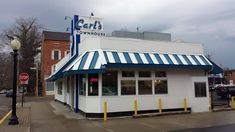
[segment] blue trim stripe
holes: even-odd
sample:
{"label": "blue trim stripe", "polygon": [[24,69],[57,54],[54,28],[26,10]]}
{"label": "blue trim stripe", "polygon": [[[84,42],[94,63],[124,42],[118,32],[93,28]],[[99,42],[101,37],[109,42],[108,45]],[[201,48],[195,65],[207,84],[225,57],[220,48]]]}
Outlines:
{"label": "blue trim stripe", "polygon": [[192,65],[192,64],[189,59],[188,59],[186,55],[182,55],[184,59],[185,59],[188,64],[188,65]]}
{"label": "blue trim stripe", "polygon": [[113,57],[116,63],[121,63],[121,61],[117,53],[118,52],[112,52]]}
{"label": "blue trim stripe", "polygon": [[167,60],[169,64],[174,64],[170,58],[167,54],[163,54],[164,56]]}
{"label": "blue trim stripe", "polygon": [[95,52],[90,65],[89,68],[90,69],[95,69],[95,66],[97,62],[99,54],[98,55],[98,51],[95,51]]}
{"label": "blue trim stripe", "polygon": [[173,54],[174,58],[175,58],[179,65],[183,65],[183,63],[182,62],[176,54]]}
{"label": "blue trim stripe", "polygon": [[103,51],[105,58],[106,62],[109,63],[109,61],[106,51]]}
{"label": "blue trim stripe", "polygon": [[206,59],[201,55],[199,55],[199,56],[203,62],[207,65],[210,65]]}
{"label": "blue trim stripe", "polygon": [[139,64],[143,64],[143,62],[139,54],[138,53],[134,53],[134,57],[135,56],[138,63]]}
{"label": "blue trim stripe", "polygon": [[127,52],[123,52],[123,54],[125,58],[127,63],[132,63],[131,59],[128,53]]}
{"label": "blue trim stripe", "polygon": [[84,66],[88,57],[88,54],[90,53],[86,52],[84,56],[83,56],[79,66],[78,69],[78,70],[83,69]]}
{"label": "blue trim stripe", "polygon": [[154,54],[155,57],[159,63],[160,64],[164,64],[162,60],[159,55],[160,54]]}
{"label": "blue trim stripe", "polygon": [[154,63],[151,58],[149,54],[148,53],[144,53],[144,54],[146,58],[149,63],[150,64],[154,64]]}
{"label": "blue trim stripe", "polygon": [[198,65],[202,65],[200,63],[194,55],[190,55],[197,64]]}
{"label": "blue trim stripe", "polygon": [[79,49],[80,39],[80,35],[76,35],[76,53],[74,53],[78,55],[79,53]]}

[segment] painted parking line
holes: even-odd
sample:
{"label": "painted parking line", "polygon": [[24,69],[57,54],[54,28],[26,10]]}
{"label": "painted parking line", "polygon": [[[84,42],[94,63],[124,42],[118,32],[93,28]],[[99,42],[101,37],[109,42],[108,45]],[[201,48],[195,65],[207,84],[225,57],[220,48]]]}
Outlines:
{"label": "painted parking line", "polygon": [[11,114],[12,110],[10,110],[0,121],[0,125],[4,122],[7,117]]}

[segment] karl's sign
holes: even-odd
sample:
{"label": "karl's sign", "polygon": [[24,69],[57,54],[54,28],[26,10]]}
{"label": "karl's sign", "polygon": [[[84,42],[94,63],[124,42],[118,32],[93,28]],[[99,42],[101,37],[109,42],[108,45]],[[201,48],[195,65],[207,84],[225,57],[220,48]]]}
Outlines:
{"label": "karl's sign", "polygon": [[90,35],[101,36],[105,36],[105,33],[101,32],[103,29],[103,25],[101,20],[103,19],[99,18],[91,16],[92,17],[79,16],[75,15],[74,18],[74,28],[79,34]]}

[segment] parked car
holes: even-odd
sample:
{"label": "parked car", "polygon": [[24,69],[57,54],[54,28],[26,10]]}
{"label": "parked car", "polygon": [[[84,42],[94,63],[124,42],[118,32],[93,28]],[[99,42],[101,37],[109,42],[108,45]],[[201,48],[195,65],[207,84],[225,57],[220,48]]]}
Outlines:
{"label": "parked car", "polygon": [[7,90],[6,95],[6,97],[12,97],[13,95],[13,89],[9,89],[11,90]]}
{"label": "parked car", "polygon": [[6,94],[7,90],[5,89],[4,89],[0,91],[0,94]]}
{"label": "parked car", "polygon": [[217,95],[224,99],[229,98],[232,96],[235,96],[235,85],[222,85],[217,87],[216,86],[216,91]]}

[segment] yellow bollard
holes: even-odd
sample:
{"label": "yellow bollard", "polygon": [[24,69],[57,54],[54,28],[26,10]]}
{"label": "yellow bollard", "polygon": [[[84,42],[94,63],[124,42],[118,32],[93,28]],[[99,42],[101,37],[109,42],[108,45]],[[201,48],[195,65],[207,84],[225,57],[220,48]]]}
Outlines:
{"label": "yellow bollard", "polygon": [[108,120],[107,119],[107,102],[105,100],[104,105],[104,121]]}
{"label": "yellow bollard", "polygon": [[137,101],[137,100],[134,100],[134,114],[136,117],[138,108]]}
{"label": "yellow bollard", "polygon": [[187,101],[185,96],[184,101],[184,112],[187,112]]}
{"label": "yellow bollard", "polygon": [[232,97],[231,100],[231,106],[233,110],[234,108],[234,97]]}
{"label": "yellow bollard", "polygon": [[160,97],[158,101],[159,109],[159,113],[162,113],[162,101]]}

